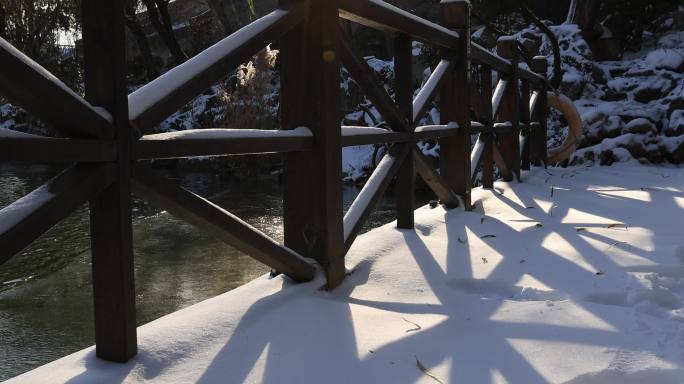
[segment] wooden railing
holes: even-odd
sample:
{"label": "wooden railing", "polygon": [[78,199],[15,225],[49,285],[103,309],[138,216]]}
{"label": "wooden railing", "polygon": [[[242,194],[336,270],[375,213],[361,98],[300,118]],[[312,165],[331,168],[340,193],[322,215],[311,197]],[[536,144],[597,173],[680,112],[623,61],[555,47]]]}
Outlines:
{"label": "wooden railing", "polygon": [[[336,288],[345,277],[344,257],[380,197],[395,179],[398,228],[413,228],[415,174],[419,174],[447,208],[463,204],[469,210],[472,179],[478,167],[482,167],[484,187],[492,188],[494,163],[507,181],[522,169],[545,161],[546,87],[544,58],[535,58],[533,72],[518,67],[516,43],[511,37],[498,41],[499,57],[470,42],[470,10],[468,1],[450,1],[441,3],[441,25],[426,21],[379,0],[280,0],[279,8],[228,37],[131,94],[126,92],[123,0],[83,1],[83,36],[85,67],[85,99],[72,92],[59,80],[0,38],[0,93],[59,130],[66,140],[0,131],[0,161],[37,161],[75,163],[48,183],[0,211],[0,263],[5,262],[85,202],[90,204],[96,343],[97,356],[111,361],[127,361],[137,352],[131,214],[131,192],[207,232],[295,280],[312,280],[316,270],[306,258],[315,259],[325,272],[328,289]],[[284,246],[211,202],[158,175],[138,160],[249,153],[283,153]],[[230,129],[195,130],[164,134],[148,134],[151,129],[274,40],[280,42],[281,106],[281,130],[265,131]],[[394,34],[395,59],[395,99],[390,96],[339,24],[341,18]],[[391,145],[347,213],[343,217],[341,155],[343,146],[386,143]],[[390,129],[341,127],[340,70],[343,65],[386,121]],[[415,98],[412,83],[412,39],[441,48],[442,59]],[[427,139],[440,140],[440,173],[433,169],[415,142]],[[441,125],[420,127],[419,122],[439,94]],[[492,70],[498,73],[499,83],[492,95]],[[478,136],[471,152],[471,134]]]}

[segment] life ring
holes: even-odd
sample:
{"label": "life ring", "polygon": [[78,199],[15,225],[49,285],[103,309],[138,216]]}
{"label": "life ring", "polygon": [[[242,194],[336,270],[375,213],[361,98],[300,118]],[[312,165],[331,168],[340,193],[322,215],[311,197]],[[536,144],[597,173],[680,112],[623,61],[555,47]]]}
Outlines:
{"label": "life ring", "polygon": [[557,164],[569,158],[574,153],[581,141],[583,136],[582,121],[580,114],[570,99],[564,95],[551,92],[547,92],[547,99],[548,107],[553,108],[561,112],[568,123],[569,127],[567,136],[563,143],[557,147],[548,149],[547,158],[548,164]]}

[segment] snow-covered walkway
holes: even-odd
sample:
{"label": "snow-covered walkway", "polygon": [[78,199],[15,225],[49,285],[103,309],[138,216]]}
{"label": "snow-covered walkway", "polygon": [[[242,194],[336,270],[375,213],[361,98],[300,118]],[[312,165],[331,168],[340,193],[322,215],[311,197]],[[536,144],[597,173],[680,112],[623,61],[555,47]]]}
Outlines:
{"label": "snow-covered walkway", "polygon": [[537,170],[525,176],[525,183],[497,183],[494,191],[474,190],[475,212],[423,207],[416,212],[416,229],[399,231],[391,223],[360,237],[347,259],[351,273],[343,285],[332,293],[319,290],[323,280],[295,286],[282,277],[263,277],[243,287],[152,322],[139,329],[140,354],[126,366],[95,360],[92,347],[14,379],[18,383],[101,383],[149,381],[163,383],[408,383],[413,382],[442,383],[684,383],[684,169],[619,165],[606,167]]}

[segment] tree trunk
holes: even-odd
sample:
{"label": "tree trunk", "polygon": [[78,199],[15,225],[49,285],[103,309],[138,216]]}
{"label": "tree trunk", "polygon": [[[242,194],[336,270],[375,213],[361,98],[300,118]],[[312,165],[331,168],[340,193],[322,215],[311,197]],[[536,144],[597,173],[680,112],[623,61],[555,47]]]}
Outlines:
{"label": "tree trunk", "polygon": [[547,37],[551,44],[554,59],[553,64],[554,74],[549,81],[550,84],[555,90],[560,86],[562,79],[561,54],[558,40],[552,31],[527,7],[523,5],[520,8],[523,18],[529,23],[533,24],[539,28]]}
{"label": "tree trunk", "polygon": [[164,28],[169,43],[169,47],[178,64],[182,63],[188,59],[188,56],[184,53],[177,40],[173,31],[173,24],[168,11],[168,4],[170,0],[155,0],[160,16],[161,16],[162,26]]}
{"label": "tree trunk", "polygon": [[599,27],[598,20],[601,0],[573,0],[571,6],[575,6],[574,10],[569,11],[573,16],[569,23],[578,25],[582,31],[584,37],[590,44],[601,36],[603,30]]}
{"label": "tree trunk", "polygon": [[155,64],[147,37],[142,28],[141,28],[134,14],[134,15],[126,15],[125,20],[126,25],[129,31],[133,34],[142,57],[146,72],[146,77],[149,82],[159,76],[159,71]]}
{"label": "tree trunk", "polygon": [[222,0],[208,0],[208,4],[218,19],[222,26],[224,31],[225,36],[232,34],[236,30],[231,23],[223,3],[225,2]]}
{"label": "tree trunk", "polygon": [[0,3],[0,38],[7,39],[7,13],[2,3]]}
{"label": "tree trunk", "polygon": [[147,9],[148,17],[154,29],[160,36],[174,59],[176,65],[182,63],[188,59],[187,55],[182,50],[173,32],[173,29],[168,12],[167,3],[163,0],[142,0]]}

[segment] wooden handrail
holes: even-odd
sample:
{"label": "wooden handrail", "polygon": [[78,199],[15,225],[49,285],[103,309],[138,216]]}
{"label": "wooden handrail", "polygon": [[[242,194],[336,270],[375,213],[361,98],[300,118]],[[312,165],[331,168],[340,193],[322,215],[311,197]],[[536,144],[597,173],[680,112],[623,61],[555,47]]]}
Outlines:
{"label": "wooden handrail", "polygon": [[114,129],[111,123],[112,117],[108,112],[101,108],[96,108],[74,92],[60,80],[44,68],[15,48],[4,39],[0,39],[0,93],[12,102],[24,108],[60,131],[71,137],[80,138],[94,138],[105,139],[114,137]]}
{"label": "wooden handrail", "polygon": [[0,134],[0,161],[18,161],[68,163],[79,162],[83,163],[100,162],[111,162],[117,160],[116,141],[112,140],[59,139],[39,137],[29,138],[25,137],[3,138]]}
{"label": "wooden handrail", "polygon": [[166,159],[199,156],[217,156],[268,153],[281,153],[297,151],[310,151],[312,147],[312,132],[306,128],[300,128],[295,130],[255,130],[233,129],[206,129],[192,130],[143,136],[140,140],[135,143],[134,152],[134,158],[138,160],[145,159]]}
{"label": "wooden handrail", "polygon": [[72,166],[42,186],[6,207],[0,210],[0,265],[18,253],[44,233],[94,196],[98,194],[115,180],[114,172],[115,168],[111,165],[91,164]]}
{"label": "wooden handrail", "polygon": [[381,0],[343,0],[340,5],[340,17],[375,29],[393,33],[402,33],[430,44],[435,44],[441,47],[453,49],[458,48],[458,42],[461,37],[458,33],[416,16],[395,6]]}
{"label": "wooden handrail", "polygon": [[218,81],[239,65],[306,18],[308,14],[308,8],[304,2],[294,4],[288,9],[278,9],[230,35],[184,63],[172,69],[129,95],[129,116],[132,126],[143,132],[156,125]]}
{"label": "wooden handrail", "polygon": [[[512,72],[512,62],[496,54],[489,51],[485,48],[475,43],[471,43],[472,47],[471,53],[473,62],[485,65],[500,73],[509,74]],[[537,86],[545,83],[545,78],[538,74],[523,68],[517,68],[517,70],[521,79],[529,81]]]}

